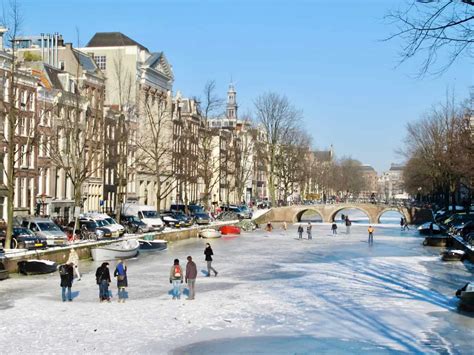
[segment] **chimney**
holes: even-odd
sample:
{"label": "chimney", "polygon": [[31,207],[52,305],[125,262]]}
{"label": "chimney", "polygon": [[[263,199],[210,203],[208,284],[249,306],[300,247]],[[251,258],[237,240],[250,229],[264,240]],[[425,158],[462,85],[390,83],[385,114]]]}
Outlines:
{"label": "chimney", "polygon": [[4,34],[9,30],[6,27],[0,26],[0,50],[4,51],[4,37],[3,39]]}

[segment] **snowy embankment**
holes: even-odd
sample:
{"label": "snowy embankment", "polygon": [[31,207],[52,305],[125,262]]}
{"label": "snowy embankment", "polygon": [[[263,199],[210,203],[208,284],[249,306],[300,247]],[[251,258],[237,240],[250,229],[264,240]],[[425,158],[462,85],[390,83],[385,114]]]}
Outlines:
{"label": "snowy embankment", "polygon": [[[331,236],[327,225],[313,226],[313,240],[295,240],[295,227],[287,231],[275,230],[271,233],[260,231],[211,241],[215,254],[213,266],[220,272],[218,277],[204,278],[203,247],[208,240],[193,239],[171,244],[167,251],[140,255],[137,259],[129,261],[129,300],[125,303],[99,303],[94,274],[97,263],[82,263],[83,279],[74,283],[74,301],[66,304],[60,301],[59,275],[16,277],[0,284],[0,307],[2,319],[0,337],[3,353],[167,353],[177,348],[198,342],[232,337],[279,336],[295,337],[303,335],[316,339],[341,339],[351,342],[367,342],[394,350],[425,353],[434,352],[434,346],[450,354],[454,348],[453,327],[467,339],[474,337],[474,319],[440,321],[441,317],[458,317],[453,291],[473,274],[461,264],[442,264],[435,251],[421,247],[421,239],[412,232],[400,232],[398,228],[376,228],[375,243],[371,249],[366,242],[366,227],[353,226],[350,235]],[[169,271],[175,256],[184,262],[187,255],[192,255],[200,272],[196,285],[197,292],[195,301],[172,301],[170,296]],[[468,340],[457,340],[457,350],[463,353]],[[448,324],[453,323],[450,332],[440,331],[440,324]],[[293,353],[299,349],[281,348],[282,353]],[[254,352],[266,353],[264,347],[257,347]],[[27,328],[29,334],[16,341]],[[225,352],[234,353],[239,349],[233,348]],[[116,286],[110,287],[116,294]]]}

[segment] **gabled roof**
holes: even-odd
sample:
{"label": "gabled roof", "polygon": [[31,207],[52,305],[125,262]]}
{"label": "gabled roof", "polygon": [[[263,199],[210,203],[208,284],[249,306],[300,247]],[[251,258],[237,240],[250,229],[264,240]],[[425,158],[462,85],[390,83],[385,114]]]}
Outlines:
{"label": "gabled roof", "polygon": [[163,52],[154,52],[148,57],[143,65],[144,67],[148,67],[153,68],[156,70],[160,71],[173,80],[175,78],[174,77],[171,66],[169,64]]}
{"label": "gabled roof", "polygon": [[94,35],[86,46],[87,47],[103,47],[126,46],[137,46],[144,50],[148,51],[148,49],[142,45],[120,32],[99,32]]}

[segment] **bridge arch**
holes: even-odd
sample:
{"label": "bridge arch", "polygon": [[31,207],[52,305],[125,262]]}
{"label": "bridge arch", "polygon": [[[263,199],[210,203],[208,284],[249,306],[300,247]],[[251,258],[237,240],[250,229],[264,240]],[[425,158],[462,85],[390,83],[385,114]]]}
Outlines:
{"label": "bridge arch", "polygon": [[322,222],[325,222],[324,217],[320,210],[319,210],[316,208],[305,208],[301,209],[295,214],[293,218],[293,222],[301,222],[301,219],[304,214],[305,213],[309,211],[315,212],[321,219]]}
{"label": "bridge arch", "polygon": [[397,212],[403,216],[409,222],[411,221],[408,217],[404,211],[397,207],[388,207],[383,209],[382,209],[378,214],[376,218],[376,223],[380,223],[380,219],[383,214],[390,211],[394,211]]}
{"label": "bridge arch", "polygon": [[374,222],[373,221],[373,215],[367,210],[362,207],[355,205],[341,205],[334,209],[331,213],[329,217],[329,221],[327,222],[332,222],[334,221],[337,214],[343,210],[347,209],[351,209],[360,211],[364,213],[367,217],[369,219],[369,223],[376,223]]}

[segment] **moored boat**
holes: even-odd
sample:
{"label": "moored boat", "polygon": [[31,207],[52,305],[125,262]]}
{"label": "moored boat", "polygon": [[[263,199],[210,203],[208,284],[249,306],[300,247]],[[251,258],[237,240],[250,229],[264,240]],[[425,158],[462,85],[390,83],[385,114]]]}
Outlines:
{"label": "moored boat", "polygon": [[[442,231],[442,229],[438,224],[430,222],[428,222],[421,225],[417,228],[420,234],[422,235],[426,235],[428,236],[440,234]],[[431,225],[432,223],[432,227],[430,227]]]}
{"label": "moored boat", "polygon": [[208,228],[210,229],[204,229],[199,232],[199,236],[202,238],[220,238],[221,236],[220,232],[216,230],[212,229]]}
{"label": "moored boat", "polygon": [[449,236],[436,235],[434,236],[427,236],[423,242],[423,245],[427,246],[442,247],[446,247],[448,243]]}
{"label": "moored boat", "polygon": [[444,261],[462,261],[462,260],[464,256],[465,252],[461,250],[454,250],[451,249],[441,252],[441,259]]}
{"label": "moored boat", "polygon": [[474,283],[467,283],[465,286],[460,289],[456,291],[456,295],[460,300],[460,301],[459,305],[463,308],[469,311],[474,311]]}
{"label": "moored boat", "polygon": [[140,245],[138,241],[134,239],[123,241],[106,245],[91,249],[92,257],[94,261],[101,261],[126,258],[130,258],[134,257],[138,255]]}
{"label": "moored boat", "polygon": [[222,226],[220,229],[221,234],[225,235],[234,234],[240,234],[241,231],[239,227],[234,226],[230,225],[226,226]]}
{"label": "moored boat", "polygon": [[39,260],[34,259],[30,260],[26,260],[18,262],[18,271],[22,274],[26,275],[39,274],[43,274],[55,272],[57,269],[57,265],[55,262],[48,260]]}
{"label": "moored boat", "polygon": [[163,250],[167,249],[167,243],[169,243],[165,240],[157,239],[159,240],[154,240],[138,239],[139,245],[139,249],[141,250],[154,251]]}
{"label": "moored boat", "polygon": [[7,279],[9,277],[9,273],[8,272],[5,268],[2,262],[0,262],[0,281],[3,280]]}

